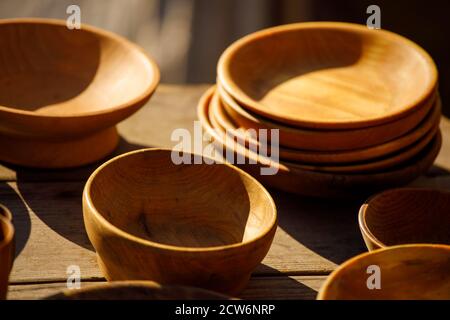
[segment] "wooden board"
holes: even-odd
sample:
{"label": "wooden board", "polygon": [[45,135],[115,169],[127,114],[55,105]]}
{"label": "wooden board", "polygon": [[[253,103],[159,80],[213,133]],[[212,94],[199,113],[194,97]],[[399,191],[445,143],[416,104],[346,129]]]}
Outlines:
{"label": "wooden board", "polygon": [[[6,204],[13,212],[17,233],[17,257],[11,276],[10,299],[39,298],[48,294],[48,288],[58,290],[65,285],[67,266],[79,265],[83,282],[103,281],[103,277],[97,266],[94,253],[85,232],[81,212],[81,195],[85,180],[96,166],[64,171],[58,170],[37,170],[25,169],[2,164],[0,168],[0,202]],[[274,242],[265,260],[256,270],[249,286],[243,294],[242,298],[293,299],[312,299],[326,275],[347,259],[366,250],[359,232],[356,218],[359,206],[365,199],[343,202],[317,201],[277,191],[270,190],[278,208],[279,216],[279,225]],[[121,152],[147,146],[172,146],[176,144],[170,140],[170,133],[177,128],[185,128],[192,130],[196,114],[195,108],[199,98],[208,86],[163,86],[158,89],[155,96],[143,109],[120,125],[119,130],[122,137]],[[424,176],[415,181],[415,185],[437,187],[450,189],[450,147],[450,121],[444,119],[441,124],[444,141],[443,147],[434,167]]]}

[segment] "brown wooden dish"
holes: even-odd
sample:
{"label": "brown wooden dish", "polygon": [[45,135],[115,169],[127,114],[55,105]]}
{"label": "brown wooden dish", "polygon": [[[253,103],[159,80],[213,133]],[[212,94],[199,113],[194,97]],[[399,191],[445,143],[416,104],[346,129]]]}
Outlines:
{"label": "brown wooden dish", "polygon": [[403,139],[399,139],[405,135],[412,136],[413,134],[417,136],[420,132],[416,132],[416,128],[421,124],[428,127],[430,123],[424,123],[424,118],[435,117],[431,109],[439,102],[435,95],[425,101],[418,109],[402,118],[375,126],[345,130],[318,130],[289,126],[279,122],[275,122],[246,110],[237,103],[220,84],[217,86],[220,97],[220,104],[224,110],[223,114],[227,113],[232,120],[240,127],[247,129],[251,128],[256,129],[279,129],[279,133],[280,145],[295,149],[300,149],[303,151],[333,151],[339,153],[349,152],[358,150],[367,149],[366,153],[370,152],[370,147],[380,150],[380,146],[389,142],[391,147],[394,146],[394,142],[398,142],[398,149],[405,147],[407,142],[412,140]]}
{"label": "brown wooden dish", "polygon": [[54,168],[78,166],[101,159],[113,150],[117,145],[118,137],[115,125],[135,112],[146,103],[155,90],[159,80],[159,71],[153,60],[134,44],[119,36],[84,24],[80,30],[68,30],[65,21],[28,18],[26,19],[9,19],[0,21],[0,34],[3,58],[0,63],[0,143],[2,147],[0,154],[0,160],[25,166]]}
{"label": "brown wooden dish", "polygon": [[[401,245],[374,251],[357,256],[347,261],[337,268],[327,279],[320,290],[317,299],[322,300],[422,300],[428,299],[435,300],[450,300],[450,246],[444,245]],[[377,272],[380,277],[378,285],[375,279]]]}
{"label": "brown wooden dish", "polygon": [[166,286],[150,281],[116,281],[103,284],[93,285],[85,288],[79,289],[66,290],[57,294],[47,297],[46,300],[231,300],[227,296],[199,288],[178,286]]}
{"label": "brown wooden dish", "polygon": [[[365,195],[390,187],[400,186],[410,182],[429,169],[437,156],[441,146],[441,136],[440,131],[427,147],[414,158],[400,166],[381,172],[376,172],[368,174],[342,174],[318,172],[300,169],[285,162],[277,162],[261,156],[239,144],[226,141],[211,124],[209,117],[209,107],[215,88],[211,88],[202,97],[198,106],[198,116],[205,130],[216,144],[220,154],[224,155],[226,150],[230,150],[234,157],[244,158],[245,162],[237,165],[266,185],[290,192],[309,196],[322,197],[351,197]],[[275,167],[276,175],[261,175],[261,168]]]}
{"label": "brown wooden dish", "polygon": [[441,190],[417,188],[402,188],[385,191],[372,197],[360,208],[359,215],[359,226],[365,242],[369,250],[374,250],[380,248],[402,244],[421,243],[433,243],[450,245],[450,192]]}
{"label": "brown wooden dish", "polygon": [[383,30],[370,30],[364,25],[336,22],[311,22],[280,26],[253,33],[235,42],[222,55],[218,64],[218,77],[221,84],[245,108],[266,117],[300,127],[338,129],[359,128],[377,125],[402,118],[416,110],[435,93],[437,82],[437,69],[431,57],[415,43],[399,35]]}
{"label": "brown wooden dish", "polygon": [[184,152],[184,160],[192,164],[178,164],[177,152],[166,149],[143,149],[116,157],[99,167],[90,177],[85,188],[83,198],[84,221],[89,238],[96,250],[100,268],[108,280],[150,280],[165,284],[173,284],[199,287],[233,295],[239,293],[246,285],[254,268],[261,262],[270,248],[277,226],[277,217],[275,205],[269,193],[258,181],[243,171],[228,164],[206,164],[213,162],[208,157],[198,163],[199,157]]}
{"label": "brown wooden dish", "polygon": [[9,275],[13,265],[14,257],[14,251],[15,247],[14,242],[14,233],[15,235],[14,227],[11,221],[12,214],[4,207],[0,205],[0,212],[1,210],[0,219],[0,300],[5,299],[7,294],[8,285],[9,279]]}

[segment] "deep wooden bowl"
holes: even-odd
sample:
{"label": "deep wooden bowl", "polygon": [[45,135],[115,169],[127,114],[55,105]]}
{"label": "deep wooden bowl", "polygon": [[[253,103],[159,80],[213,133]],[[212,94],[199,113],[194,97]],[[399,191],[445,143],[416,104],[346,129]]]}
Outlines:
{"label": "deep wooden bowl", "polygon": [[400,188],[386,191],[372,197],[360,208],[359,215],[359,226],[365,242],[369,250],[373,250],[384,247],[402,244],[421,243],[433,243],[450,245],[450,192],[441,190],[417,188]]}
{"label": "deep wooden bowl", "polygon": [[[417,142],[421,140],[426,143],[429,142],[430,138],[436,133],[439,127],[441,112],[441,103],[439,98],[432,109],[417,127],[407,133],[399,138],[391,140],[382,144],[366,148],[349,151],[336,151],[332,152],[322,151],[314,151],[299,149],[287,148],[280,145],[279,150],[280,159],[285,161],[298,162],[306,164],[324,164],[331,165],[336,164],[347,165],[358,162],[366,162],[376,159],[386,158],[397,152],[389,161],[391,163],[408,159],[408,152],[402,152],[409,148],[412,151],[421,149]],[[260,129],[265,130],[269,133],[274,129],[262,128],[249,128],[237,125],[226,111],[223,104],[220,100],[217,89],[211,101],[210,112],[210,119],[214,128],[228,131],[228,133],[237,137],[239,142],[247,146],[252,146],[256,148],[260,146],[257,134]],[[303,140],[310,141],[306,135]],[[281,128],[279,132],[281,140]],[[341,131],[334,131],[338,134]],[[428,139],[424,137],[428,135]]]}
{"label": "deep wooden bowl", "polygon": [[370,30],[366,26],[339,22],[314,22],[287,25],[263,30],[249,35],[232,44],[222,55],[218,64],[218,79],[228,92],[241,104],[250,110],[264,116],[300,127],[317,128],[359,128],[381,124],[401,118],[415,111],[434,93],[437,83],[437,69],[431,57],[421,48],[411,41],[399,35],[383,30]]}
{"label": "deep wooden bowl", "polygon": [[[287,162],[277,162],[261,156],[241,145],[226,139],[214,128],[209,118],[209,107],[215,88],[210,88],[202,97],[199,102],[197,111],[201,124],[216,145],[218,152],[225,156],[226,152],[233,155],[235,163],[237,159],[245,159],[244,163],[238,163],[237,165],[266,185],[285,191],[308,196],[334,198],[367,196],[383,189],[405,185],[427,171],[432,165],[440,150],[442,138],[440,132],[422,152],[414,158],[398,167],[379,172],[364,174],[347,174],[318,172],[301,169]],[[261,168],[273,167],[277,170],[276,175],[261,175]]]}
{"label": "deep wooden bowl", "polygon": [[153,60],[134,44],[119,36],[90,26],[82,25],[82,30],[69,30],[64,21],[44,19],[9,19],[0,21],[0,36],[2,40],[2,54],[3,58],[0,62],[0,144],[2,148],[0,152],[0,160],[16,164],[35,167],[69,167],[81,165],[101,159],[114,149],[118,141],[115,125],[135,112],[149,100],[159,81],[159,71]]}
{"label": "deep wooden bowl", "polygon": [[[233,295],[241,291],[246,285],[253,270],[267,254],[277,226],[277,218],[275,205],[270,195],[259,182],[242,170],[227,164],[174,164],[171,157],[179,153],[161,149],[144,149],[119,156],[100,166],[89,179],[84,190],[83,205],[85,225],[89,238],[96,250],[100,267],[107,280],[150,280],[165,284],[175,284],[199,287]],[[193,163],[195,156],[185,153],[185,157]]]}
{"label": "deep wooden bowl", "polygon": [[9,275],[12,268],[14,257],[14,228],[12,224],[10,219],[5,215],[0,215],[0,300],[4,299],[6,298],[9,278]]}
{"label": "deep wooden bowl", "polygon": [[150,281],[115,281],[104,284],[96,285],[76,290],[66,290],[46,298],[46,300],[231,300],[227,296],[199,288],[178,286],[166,286]]}
{"label": "deep wooden bowl", "polygon": [[[394,300],[450,299],[450,246],[442,245],[401,245],[374,251],[357,256],[347,261],[335,270],[328,278],[320,290],[317,299],[322,300],[367,300],[371,299]],[[372,280],[367,280],[373,273],[367,271],[370,266],[378,266],[380,273],[380,289],[369,289],[367,282],[373,284]]]}
{"label": "deep wooden bowl", "polygon": [[[241,107],[231,95],[219,84],[217,87],[220,97],[222,107],[234,122],[245,129],[279,129],[280,145],[295,149],[318,151],[349,152],[352,150],[360,150],[364,148],[374,148],[398,139],[406,134],[410,135],[419,124],[423,122],[425,117],[431,117],[432,111],[430,111],[440,100],[435,93],[428,99],[415,111],[399,119],[375,126],[361,128],[357,129],[339,130],[318,130],[303,128],[298,128],[280,123],[258,115]],[[406,146],[403,144],[396,144],[398,150]],[[412,140],[402,139],[401,142],[405,143]],[[423,126],[431,125],[429,123],[423,123]]]}

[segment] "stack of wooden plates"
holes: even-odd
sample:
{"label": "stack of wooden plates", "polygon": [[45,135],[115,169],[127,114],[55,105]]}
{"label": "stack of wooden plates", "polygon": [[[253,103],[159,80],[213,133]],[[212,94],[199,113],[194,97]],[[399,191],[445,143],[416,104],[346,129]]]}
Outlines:
{"label": "stack of wooden plates", "polygon": [[[345,23],[316,22],[288,25],[264,30],[247,36],[231,45],[223,54],[218,65],[218,84],[204,95],[199,105],[199,116],[205,129],[222,150],[231,151],[249,161],[239,165],[268,185],[305,195],[336,196],[347,195],[357,192],[369,192],[389,186],[407,183],[428,169],[432,164],[440,148],[441,140],[439,125],[441,107],[437,87],[437,70],[431,57],[421,48],[409,40],[387,31],[371,30],[364,26]],[[279,141],[279,159],[261,156],[261,150],[276,148]],[[261,175],[261,166],[277,166],[278,172],[274,175]],[[226,138],[233,135],[238,143]],[[278,128],[278,137],[272,134]]]}

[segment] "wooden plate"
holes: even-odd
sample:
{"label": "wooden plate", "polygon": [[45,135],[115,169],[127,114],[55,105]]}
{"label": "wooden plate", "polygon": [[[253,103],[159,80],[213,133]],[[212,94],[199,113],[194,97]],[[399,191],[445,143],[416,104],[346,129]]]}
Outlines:
{"label": "wooden plate", "polygon": [[[246,162],[238,165],[266,185],[290,192],[309,196],[322,197],[349,197],[365,195],[387,188],[407,184],[428,170],[432,165],[439,152],[441,145],[441,137],[440,132],[426,148],[415,157],[397,168],[378,173],[362,174],[343,174],[316,172],[297,168],[283,162],[278,163],[261,156],[238,144],[231,144],[224,141],[211,124],[209,117],[209,105],[215,89],[211,88],[201,97],[198,107],[198,116],[205,130],[216,144],[217,148],[222,151],[229,150],[237,157],[245,158]],[[272,166],[277,171],[275,175],[261,175],[261,169]]]}
{"label": "wooden plate", "polygon": [[[317,300],[446,300],[450,299],[450,246],[427,244],[416,244],[412,245],[399,245],[361,254],[343,263],[330,275],[322,286],[317,296]],[[371,287],[367,284],[376,285],[378,281],[372,281],[371,276],[377,272],[380,276],[379,287]]]}
{"label": "wooden plate", "polygon": [[437,69],[431,57],[415,43],[399,35],[383,30],[370,30],[364,25],[335,22],[314,22],[287,25],[263,30],[249,35],[232,44],[222,55],[218,64],[218,76],[227,91],[243,106],[261,115],[286,123],[301,127],[334,129],[339,128],[359,128],[377,125],[401,118],[419,108],[435,91],[437,84]]}
{"label": "wooden plate", "polygon": [[[368,148],[351,151],[329,152],[325,152],[293,149],[280,146],[279,155],[282,160],[307,163],[308,164],[345,164],[370,160],[387,156],[398,151],[406,148],[415,143],[428,133],[433,130],[437,131],[439,125],[441,110],[441,101],[438,99],[435,105],[427,116],[418,126],[408,133],[401,137],[383,144]],[[227,130],[239,139],[237,140],[243,143],[247,146],[251,145],[255,147],[260,146],[256,136],[257,130],[254,136],[247,128],[237,126],[226,112],[216,91],[211,101],[210,107],[212,115],[210,120],[216,122],[213,127]],[[269,133],[272,129],[267,129]]]}
{"label": "wooden plate", "polygon": [[115,281],[107,283],[95,285],[77,290],[66,290],[51,296],[44,298],[47,300],[230,300],[230,298],[224,295],[203,289],[191,287],[179,286],[161,285],[155,282],[149,281]]}
{"label": "wooden plate", "polygon": [[[281,123],[275,122],[246,110],[239,105],[226,91],[219,83],[218,90],[221,99],[221,103],[223,107],[236,124],[247,129],[251,128],[258,129],[279,129],[280,141],[280,145],[296,149],[319,151],[346,151],[377,146],[400,137],[408,133],[420,123],[430,111],[438,99],[436,94],[426,101],[416,110],[410,114],[400,119],[376,126],[358,129],[342,130],[323,130],[303,129],[285,125]],[[399,144],[399,149],[407,145]],[[416,136],[410,142],[418,140]],[[407,139],[402,141],[406,143]]]}

